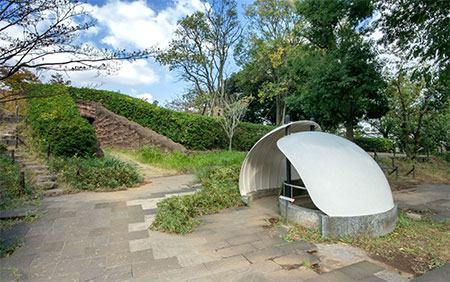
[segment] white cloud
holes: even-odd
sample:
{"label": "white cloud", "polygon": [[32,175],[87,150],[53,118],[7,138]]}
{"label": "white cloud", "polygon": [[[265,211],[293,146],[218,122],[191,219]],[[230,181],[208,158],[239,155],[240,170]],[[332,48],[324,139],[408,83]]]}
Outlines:
{"label": "white cloud", "polygon": [[157,45],[161,47],[166,47],[173,36],[177,21],[183,17],[196,11],[203,7],[203,3],[199,0],[176,0],[173,7],[169,7],[157,13],[148,6],[146,2],[142,0],[130,2],[119,0],[110,0],[104,6],[86,5],[92,12],[92,16],[98,21],[97,25],[106,31],[107,35],[100,38],[102,42],[116,48],[124,48],[133,47],[143,49]]}
{"label": "white cloud", "polygon": [[153,102],[152,98],[153,100],[153,96],[152,95],[148,93],[146,93],[142,94],[136,95],[136,97],[145,101],[149,103],[152,103]]}
{"label": "white cloud", "polygon": [[70,77],[75,86],[86,86],[86,81],[90,84],[103,84],[121,86],[131,86],[129,87],[147,85],[159,82],[161,80],[146,60],[138,60],[134,62],[123,61],[120,70],[113,74],[109,75],[99,75],[98,71],[95,70],[79,72],[69,72]]}

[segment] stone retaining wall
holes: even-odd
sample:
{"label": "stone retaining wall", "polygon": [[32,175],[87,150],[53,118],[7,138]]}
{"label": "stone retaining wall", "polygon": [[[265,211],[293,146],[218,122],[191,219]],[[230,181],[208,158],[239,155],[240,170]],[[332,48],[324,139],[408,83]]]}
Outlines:
{"label": "stone retaining wall", "polygon": [[166,137],[114,113],[108,110],[99,103],[81,100],[76,100],[74,101],[77,105],[81,116],[90,120],[102,147],[109,147],[125,149],[136,149],[142,146],[148,146],[153,148],[157,148],[164,152],[171,152],[175,151],[186,152],[188,151],[180,144],[174,142],[170,139]]}

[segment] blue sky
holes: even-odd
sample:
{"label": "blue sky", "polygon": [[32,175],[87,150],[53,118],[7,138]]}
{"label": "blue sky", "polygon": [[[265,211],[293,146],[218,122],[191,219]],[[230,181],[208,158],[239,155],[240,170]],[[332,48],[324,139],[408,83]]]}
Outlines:
{"label": "blue sky", "polygon": [[[90,11],[92,16],[97,21],[96,26],[83,34],[79,39],[80,43],[87,42],[98,48],[143,49],[153,46],[166,47],[172,38],[172,32],[176,26],[176,22],[183,17],[194,12],[202,7],[202,0],[138,0],[86,0],[86,10]],[[113,75],[102,74],[99,76],[97,71],[77,72],[62,74],[72,81],[72,85],[80,87],[88,87],[116,91],[136,97],[145,97],[153,100],[158,100],[161,104],[183,94],[188,85],[179,79],[177,73],[169,71],[167,67],[163,67],[151,59],[148,60],[139,60],[133,63],[123,62],[120,70]],[[248,4],[253,0],[240,0],[238,3],[240,15],[243,15],[242,4]],[[235,65],[232,70],[236,69]]]}

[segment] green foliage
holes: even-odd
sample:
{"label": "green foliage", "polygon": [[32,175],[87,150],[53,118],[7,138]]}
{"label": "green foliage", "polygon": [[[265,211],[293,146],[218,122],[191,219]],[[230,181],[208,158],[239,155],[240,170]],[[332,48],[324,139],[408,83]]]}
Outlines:
{"label": "green foliage", "polygon": [[[449,68],[450,32],[450,18],[448,15],[450,8],[450,2],[445,0],[411,0],[407,1],[387,0],[376,0],[381,16],[378,23],[383,35],[383,43],[387,44],[393,44],[397,47],[406,52],[410,52],[410,56],[424,61],[431,62],[438,66],[441,78],[446,79],[448,84],[449,74]],[[431,68],[426,68],[427,73]]]}
{"label": "green foliage", "polygon": [[439,91],[440,89],[432,87],[428,87],[424,77],[414,78],[410,71],[402,67],[407,61],[403,61],[396,66],[397,70],[395,77],[392,77],[386,90],[390,104],[390,110],[387,114],[388,119],[393,120],[391,132],[393,138],[404,153],[405,152],[412,160],[418,154],[420,149],[423,148],[429,152],[447,146],[449,138],[449,122],[450,118],[448,93]]}
{"label": "green foliage", "polygon": [[394,147],[394,143],[392,140],[385,138],[362,137],[361,137],[355,137],[354,139],[354,143],[355,143],[366,151],[369,152],[387,152],[391,151]]}
{"label": "green foliage", "polygon": [[240,164],[236,164],[228,166],[219,166],[205,167],[202,171],[201,178],[204,188],[192,195],[170,198],[158,203],[158,212],[154,222],[151,227],[154,230],[158,230],[171,233],[184,234],[194,231],[194,226],[201,224],[195,217],[205,214],[218,212],[223,209],[238,207],[244,205],[240,198],[238,187]]}
{"label": "green foliage", "polygon": [[17,164],[13,164],[9,156],[0,155],[0,210],[5,210],[13,208],[20,206],[23,202],[32,198],[33,194],[29,187],[27,179],[25,189],[22,190],[20,183],[20,168]]}
{"label": "green foliage", "polygon": [[[159,107],[136,98],[121,94],[108,91],[69,87],[68,90],[73,99],[80,99],[99,102],[106,108],[111,111],[143,126],[151,129],[167,137],[191,150],[200,150],[223,149],[228,148],[228,139],[217,118],[185,113],[177,112]],[[238,150],[248,150],[265,134],[274,128],[272,127],[247,123],[240,123],[234,136],[233,149]]]}
{"label": "green foliage", "polygon": [[311,43],[320,48],[335,48],[338,41],[338,37],[336,37],[336,31],[342,32],[342,26],[347,26],[351,29],[359,28],[361,33],[363,27],[361,23],[373,14],[373,6],[370,0],[304,0],[296,2],[298,13],[304,17],[309,24],[298,30],[299,34],[308,39]]}
{"label": "green foliage", "polygon": [[10,242],[5,243],[6,239],[0,238],[0,258],[8,257],[13,253],[16,248],[21,246],[23,243],[23,241],[16,237],[12,237],[14,238],[9,239]]}
{"label": "green foliage", "polygon": [[101,159],[99,158],[85,158],[75,157],[69,158],[55,157],[50,159],[49,164],[51,170],[58,173],[63,181],[68,184],[70,190],[78,191],[82,190],[99,191],[99,190],[104,191],[116,190],[125,187],[131,187],[143,181],[142,180],[136,169],[130,165],[112,157],[107,156]]}
{"label": "green foliage", "polygon": [[156,149],[145,146],[135,151],[136,158],[139,162],[155,165],[167,169],[174,169],[182,173],[193,172],[197,172],[205,167],[218,165],[223,166],[238,164],[241,164],[246,154],[241,152],[231,151],[233,152],[225,151],[219,151],[208,153],[203,153],[188,155],[178,152],[174,152],[169,154],[165,154]]}
{"label": "green foliage", "polygon": [[2,143],[0,143],[0,154],[1,154],[7,151],[8,148],[6,144]]}
{"label": "green foliage", "polygon": [[52,154],[59,156],[71,156],[78,155],[82,156],[91,155],[95,152],[95,145],[97,141],[94,130],[87,120],[81,117],[77,107],[68,94],[66,87],[59,85],[52,85],[34,84],[29,86],[28,91],[28,95],[32,97],[47,95],[51,97],[29,99],[29,104],[28,119],[42,151],[46,150],[48,144],[50,145]]}
{"label": "green foliage", "polygon": [[170,71],[177,70],[181,78],[185,81],[191,83],[191,92],[195,108],[202,108],[202,111],[207,111],[210,116],[217,111],[217,107],[221,108],[223,100],[226,94],[223,87],[226,76],[226,68],[229,62],[230,51],[240,38],[242,31],[238,17],[237,10],[237,4],[235,0],[222,0],[220,1],[209,1],[207,5],[202,9],[184,17],[177,23],[177,27],[174,33],[174,39],[171,40],[168,47],[157,53],[156,60],[163,65],[169,66]]}
{"label": "green foliage", "polygon": [[340,0],[322,1],[306,0],[297,2],[298,13],[304,17],[308,24],[298,28],[298,33],[308,39],[310,50],[303,56],[297,56],[292,64],[296,66],[298,73],[306,76],[303,84],[299,85],[300,90],[297,95],[288,98],[286,102],[292,108],[304,111],[307,116],[313,116],[324,129],[334,129],[342,124],[346,125],[346,134],[348,139],[353,139],[353,128],[362,119],[381,117],[387,110],[386,99],[380,89],[384,88],[385,84],[381,75],[381,67],[376,59],[376,55],[371,48],[370,43],[363,39],[366,32],[364,20],[371,16],[373,8],[369,1],[344,1]]}
{"label": "green foliage", "polygon": [[[291,70],[291,66],[288,61],[299,44],[299,37],[294,36],[294,26],[300,24],[300,17],[295,12],[294,2],[289,0],[258,0],[249,5],[245,5],[246,15],[249,21],[249,27],[248,36],[243,40],[235,51],[239,56],[238,63],[243,65],[242,71],[237,75],[238,83],[245,95],[259,97],[259,103],[250,104],[250,110],[259,110],[256,114],[262,115],[265,120],[273,107],[275,118],[269,117],[273,123],[279,125],[283,123],[286,110],[285,98],[296,90],[295,86],[299,79]],[[262,107],[264,103],[269,104]]]}

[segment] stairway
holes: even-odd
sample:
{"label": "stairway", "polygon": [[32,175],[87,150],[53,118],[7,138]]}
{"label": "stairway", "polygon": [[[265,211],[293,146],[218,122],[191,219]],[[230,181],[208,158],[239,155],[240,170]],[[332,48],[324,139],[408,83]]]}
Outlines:
{"label": "stairway", "polygon": [[24,143],[26,136],[19,135],[21,141],[16,146],[16,131],[22,118],[12,119],[10,121],[3,119],[4,122],[0,134],[0,142],[6,144],[8,147],[8,151],[10,155],[14,154],[15,162],[19,164],[22,170],[27,174],[31,174],[30,178],[35,187],[42,190],[42,194],[46,196],[57,195],[62,193],[63,189],[57,187],[56,176],[52,175],[45,164],[45,160],[40,159],[23,149]]}
{"label": "stairway", "polygon": [[15,158],[16,162],[20,165],[22,169],[26,171],[32,175],[32,180],[36,187],[37,188],[42,189],[42,194],[46,196],[58,195],[62,193],[64,189],[60,188],[59,189],[56,181],[57,177],[51,173],[43,160],[39,159],[32,155],[22,150],[15,150]]}

